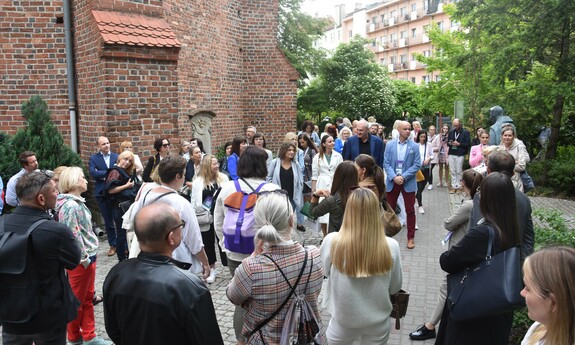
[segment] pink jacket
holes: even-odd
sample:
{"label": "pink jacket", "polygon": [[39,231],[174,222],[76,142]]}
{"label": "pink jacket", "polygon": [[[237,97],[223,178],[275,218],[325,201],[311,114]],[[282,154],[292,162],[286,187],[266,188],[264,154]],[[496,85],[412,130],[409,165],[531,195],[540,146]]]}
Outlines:
{"label": "pink jacket", "polygon": [[473,168],[481,164],[483,160],[482,149],[483,149],[483,145],[479,144],[479,145],[472,146],[471,149],[469,159],[469,163],[472,168]]}

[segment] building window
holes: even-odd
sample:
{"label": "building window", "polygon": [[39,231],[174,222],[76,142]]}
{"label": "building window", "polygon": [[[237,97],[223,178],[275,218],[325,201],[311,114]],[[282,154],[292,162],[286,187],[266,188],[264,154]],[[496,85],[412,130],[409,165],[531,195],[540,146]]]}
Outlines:
{"label": "building window", "polygon": [[413,53],[411,55],[411,61],[416,61],[417,59],[416,60],[416,55],[417,54]]}
{"label": "building window", "polygon": [[400,63],[406,63],[407,61],[407,54],[404,54],[400,55]]}
{"label": "building window", "polygon": [[442,78],[438,75],[436,75],[435,78],[435,82],[439,82],[441,79]]}
{"label": "building window", "polygon": [[382,24],[385,20],[385,14],[382,14],[380,17]]}
{"label": "building window", "polygon": [[400,34],[400,38],[408,38],[408,32],[406,31],[401,31]]}
{"label": "building window", "polygon": [[374,24],[378,23],[377,22],[377,16],[375,16],[371,18],[371,22]]}
{"label": "building window", "polygon": [[390,12],[390,17],[392,18],[396,18],[397,16],[397,12],[398,11],[394,10]]}
{"label": "building window", "polygon": [[417,34],[416,33],[416,28],[412,28],[411,31],[411,36],[412,38],[416,38]]}
{"label": "building window", "polygon": [[385,58],[380,58],[380,63],[381,65],[385,65]]}
{"label": "building window", "polygon": [[403,18],[404,18],[407,13],[406,8],[407,7],[402,7],[400,10],[400,17]]}
{"label": "building window", "polygon": [[416,78],[415,77],[411,77],[411,81],[414,85],[416,82]]}
{"label": "building window", "polygon": [[423,26],[423,30],[426,34],[428,32],[429,26],[430,25],[425,25]]}
{"label": "building window", "polygon": [[350,31],[348,33],[350,38],[354,37],[353,36],[353,34],[352,30],[348,30]]}
{"label": "building window", "polygon": [[428,84],[430,80],[430,77],[427,75],[422,77],[422,81],[424,84]]}
{"label": "building window", "polygon": [[417,7],[415,3],[411,5],[411,10],[412,12],[416,12]]}
{"label": "building window", "polygon": [[390,59],[390,64],[395,64],[396,62],[397,57],[395,56],[391,56]]}
{"label": "building window", "polygon": [[390,40],[392,43],[397,41],[397,33],[392,33],[390,36]]}
{"label": "building window", "polygon": [[440,22],[438,22],[438,26],[439,30],[443,32],[444,30],[444,22],[442,21]]}
{"label": "building window", "polygon": [[426,57],[431,57],[431,52],[430,50],[426,50],[424,51],[423,52],[423,56]]}

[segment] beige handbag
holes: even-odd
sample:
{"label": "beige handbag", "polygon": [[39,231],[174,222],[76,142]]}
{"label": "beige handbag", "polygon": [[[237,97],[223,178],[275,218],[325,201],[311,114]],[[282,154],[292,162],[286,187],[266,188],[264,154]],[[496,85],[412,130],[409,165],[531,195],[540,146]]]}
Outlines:
{"label": "beige handbag", "polygon": [[385,199],[382,203],[382,221],[386,235],[386,236],[390,237],[394,236],[401,231],[402,227],[401,223],[394,211]]}

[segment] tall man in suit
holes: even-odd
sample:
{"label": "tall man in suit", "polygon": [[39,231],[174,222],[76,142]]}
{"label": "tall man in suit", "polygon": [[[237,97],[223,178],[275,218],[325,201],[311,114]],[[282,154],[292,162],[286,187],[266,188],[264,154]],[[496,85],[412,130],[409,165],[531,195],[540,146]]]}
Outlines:
{"label": "tall man in suit", "polygon": [[89,173],[94,178],[95,184],[94,194],[105,223],[105,229],[110,247],[107,255],[112,256],[116,254],[116,230],[114,224],[112,212],[112,204],[103,194],[105,187],[105,180],[108,168],[113,167],[118,158],[118,154],[110,152],[110,145],[109,140],[105,137],[98,137],[97,144],[99,151],[91,156],[89,162]]}
{"label": "tall man in suit", "polygon": [[366,154],[372,156],[375,160],[378,166],[383,167],[383,154],[385,147],[385,145],[381,139],[376,136],[370,134],[368,130],[369,125],[368,122],[363,119],[357,122],[356,131],[357,135],[350,137],[346,142],[343,148],[342,155],[344,160],[350,160],[354,161],[356,157],[362,154]]}
{"label": "tall man in suit", "polygon": [[386,173],[386,184],[387,200],[393,210],[396,208],[398,198],[400,193],[402,194],[407,216],[408,241],[407,248],[412,250],[415,246],[414,239],[416,218],[414,205],[417,188],[416,180],[415,176],[421,165],[421,161],[418,144],[409,139],[411,128],[410,123],[402,120],[398,128],[399,132],[399,138],[388,142],[385,149],[383,166]]}

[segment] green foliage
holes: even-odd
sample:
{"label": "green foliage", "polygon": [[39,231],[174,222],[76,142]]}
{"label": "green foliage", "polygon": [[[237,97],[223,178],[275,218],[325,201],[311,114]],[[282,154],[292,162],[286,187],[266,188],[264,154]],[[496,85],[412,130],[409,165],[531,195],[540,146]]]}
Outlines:
{"label": "green foliage", "polygon": [[6,179],[13,175],[21,169],[17,159],[18,155],[22,152],[28,150],[34,151],[39,164],[39,169],[53,169],[58,166],[62,165],[69,166],[82,166],[82,162],[80,156],[72,151],[64,142],[63,138],[56,126],[52,123],[51,116],[47,103],[39,96],[33,96],[31,99],[23,104],[21,112],[26,121],[26,127],[20,130],[11,138],[4,134],[3,139],[0,144],[0,175]]}
{"label": "green foliage", "polygon": [[551,160],[536,161],[529,164],[527,169],[530,175],[534,180],[536,187],[536,192],[539,196],[546,190],[538,191],[542,187],[546,187],[552,191],[551,195],[556,196],[571,196],[575,195],[575,174],[572,173],[575,171],[575,147],[571,145],[569,146],[559,146],[557,150],[557,155],[555,159]]}
{"label": "green foliage", "polygon": [[330,104],[327,90],[323,78],[320,76],[311,81],[309,85],[298,92],[297,108],[301,113],[309,115],[309,117],[313,118],[314,122],[319,123],[322,113],[330,109]]}
{"label": "green foliage", "polygon": [[351,118],[367,117],[372,116],[384,119],[392,117],[392,112],[396,102],[394,85],[389,78],[386,71],[378,64],[374,63],[374,54],[365,48],[366,40],[356,36],[347,44],[341,44],[337,49],[333,57],[325,61],[320,70],[320,75],[324,81],[324,85],[332,109],[345,114]]}
{"label": "green foliage", "polygon": [[409,112],[411,118],[427,117],[428,118],[433,115],[432,108],[426,108],[427,105],[423,96],[425,88],[425,86],[418,86],[415,84],[407,81],[399,80],[392,80],[396,90],[396,97],[397,101],[392,112],[394,118],[401,118],[404,112]]}
{"label": "green foliage", "polygon": [[278,35],[278,44],[288,60],[292,65],[300,74],[300,78],[298,84],[300,88],[304,86],[303,80],[308,78],[309,74],[313,75],[317,74],[319,67],[326,55],[325,51],[317,49],[313,46],[313,41],[322,36],[323,32],[331,22],[328,18],[315,18],[300,11],[300,7],[302,0],[280,0],[279,12]]}

